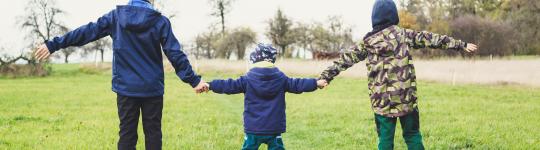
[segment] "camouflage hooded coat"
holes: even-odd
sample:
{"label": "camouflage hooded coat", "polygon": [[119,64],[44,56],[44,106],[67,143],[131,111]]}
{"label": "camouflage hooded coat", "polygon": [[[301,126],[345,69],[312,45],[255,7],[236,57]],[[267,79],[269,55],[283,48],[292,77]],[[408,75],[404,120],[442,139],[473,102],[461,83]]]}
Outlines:
{"label": "camouflage hooded coat", "polygon": [[[394,21],[390,24],[385,23],[392,19],[385,18],[381,23],[376,24],[373,18],[374,31],[370,33],[360,42],[359,46],[355,47],[350,51],[342,54],[339,60],[335,61],[333,65],[329,67],[321,74],[320,79],[324,79],[330,81],[341,72],[351,67],[358,62],[366,60],[366,64],[368,71],[368,87],[373,111],[377,114],[389,117],[398,117],[406,115],[417,109],[416,80],[415,70],[410,53],[411,48],[415,49],[429,47],[429,48],[462,50],[466,47],[466,43],[444,35],[440,35],[428,32],[419,32],[412,30],[402,28],[396,25],[398,21]],[[376,11],[381,11],[376,2],[373,15],[376,17]],[[395,18],[397,18],[397,11],[394,6]],[[381,2],[389,2],[384,0]],[[386,17],[391,15],[383,15]]]}

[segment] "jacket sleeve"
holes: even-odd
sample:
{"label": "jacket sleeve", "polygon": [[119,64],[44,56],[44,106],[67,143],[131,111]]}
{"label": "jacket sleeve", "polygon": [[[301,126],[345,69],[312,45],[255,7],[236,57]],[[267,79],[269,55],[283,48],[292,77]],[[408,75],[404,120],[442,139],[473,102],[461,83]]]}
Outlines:
{"label": "jacket sleeve", "polygon": [[194,72],[186,54],[182,51],[182,47],[181,45],[174,35],[172,31],[171,24],[169,20],[165,18],[166,20],[165,26],[162,28],[161,41],[161,45],[164,52],[174,69],[177,75],[184,83],[189,83],[192,87],[196,87],[201,81],[201,77]]}
{"label": "jacket sleeve", "polygon": [[305,92],[311,92],[316,90],[317,88],[317,80],[313,78],[288,78],[287,80],[286,91],[292,93],[299,94]]}
{"label": "jacket sleeve", "polygon": [[344,71],[351,67],[357,63],[362,61],[366,59],[367,55],[367,51],[364,47],[364,43],[360,43],[360,48],[356,47],[351,48],[351,50],[347,52],[341,54],[340,59],[336,61],[333,62],[333,65],[329,66],[327,69],[322,72],[319,78],[319,79],[323,79],[329,82],[333,80],[335,76],[339,75],[341,71]]}
{"label": "jacket sleeve", "polygon": [[50,52],[53,53],[58,50],[64,48],[71,46],[81,46],[109,35],[111,35],[111,29],[113,18],[113,11],[106,14],[101,17],[95,22],[91,22],[76,29],[67,33],[60,37],[56,37],[51,40],[45,41],[45,43]]}
{"label": "jacket sleeve", "polygon": [[216,93],[223,94],[235,94],[244,93],[246,88],[246,85],[244,77],[240,77],[239,79],[215,80],[214,80],[208,84],[210,84],[210,90],[211,90]]}
{"label": "jacket sleeve", "polygon": [[467,43],[460,40],[455,39],[446,35],[442,35],[429,32],[425,31],[420,32],[408,29],[405,29],[405,33],[408,45],[416,49],[423,48],[427,47],[435,49],[449,49],[462,50],[466,47]]}

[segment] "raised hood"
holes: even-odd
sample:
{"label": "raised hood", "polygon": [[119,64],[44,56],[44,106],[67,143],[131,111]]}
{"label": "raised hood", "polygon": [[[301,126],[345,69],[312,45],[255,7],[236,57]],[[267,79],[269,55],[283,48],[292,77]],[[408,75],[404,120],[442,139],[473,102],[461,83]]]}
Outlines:
{"label": "raised hood", "polygon": [[161,17],[161,13],[157,11],[150,9],[142,7],[132,6],[117,6],[118,14],[118,20],[121,27],[128,30],[140,32],[141,31],[145,31],[147,30],[157,23]]}

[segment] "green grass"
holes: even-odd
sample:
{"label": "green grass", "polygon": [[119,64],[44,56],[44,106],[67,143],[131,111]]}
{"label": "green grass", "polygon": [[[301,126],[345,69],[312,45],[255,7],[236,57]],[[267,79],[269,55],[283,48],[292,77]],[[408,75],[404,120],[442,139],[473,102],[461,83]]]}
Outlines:
{"label": "green grass", "polygon": [[[110,74],[79,74],[78,65],[54,65],[54,75],[43,78],[0,79],[0,149],[115,149],[118,136],[118,123],[115,94],[110,91]],[[464,85],[457,86],[428,82],[420,82],[418,91],[421,120],[421,129],[427,149],[540,149],[540,89],[514,86]],[[283,134],[285,145],[288,149],[376,149],[377,137],[367,92],[366,79],[339,78],[327,89],[300,95],[287,95],[287,110],[288,132]],[[165,149],[239,149],[243,141],[242,113],[243,109],[242,95],[220,95],[214,94],[196,95],[188,85],[182,84],[174,74],[168,73],[166,77],[166,90],[163,120],[163,143]],[[240,74],[223,74],[215,72],[202,74],[208,79],[231,77],[236,77]],[[406,149],[399,128],[396,134],[396,149]],[[143,149],[144,138],[140,124],[138,149]]]}

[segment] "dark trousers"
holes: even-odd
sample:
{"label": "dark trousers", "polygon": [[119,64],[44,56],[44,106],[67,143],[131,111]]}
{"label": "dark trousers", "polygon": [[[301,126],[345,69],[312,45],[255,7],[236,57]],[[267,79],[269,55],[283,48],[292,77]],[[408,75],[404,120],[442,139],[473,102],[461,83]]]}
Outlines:
{"label": "dark trousers", "polygon": [[119,95],[117,95],[117,101],[118,113],[120,121],[120,126],[118,146],[118,150],[135,150],[138,138],[137,131],[139,116],[142,111],[142,121],[145,138],[145,146],[147,150],[161,150],[162,142],[162,137],[161,124],[163,104],[163,97],[161,96],[157,97],[143,98],[128,97]]}
{"label": "dark trousers", "polygon": [[[409,150],[425,150],[422,141],[422,137],[420,132],[419,115],[417,110],[409,114],[401,117],[399,117],[403,132],[403,137],[407,145]],[[397,122],[397,118],[386,117],[381,115],[375,114],[375,121],[379,138],[379,142],[378,149],[381,150],[392,150],[394,147],[394,138],[395,130]]]}
{"label": "dark trousers", "polygon": [[262,135],[250,134],[246,133],[244,140],[245,139],[242,149],[243,150],[258,150],[259,148],[263,143],[268,145],[268,150],[285,150],[281,135],[282,134],[274,135]]}

